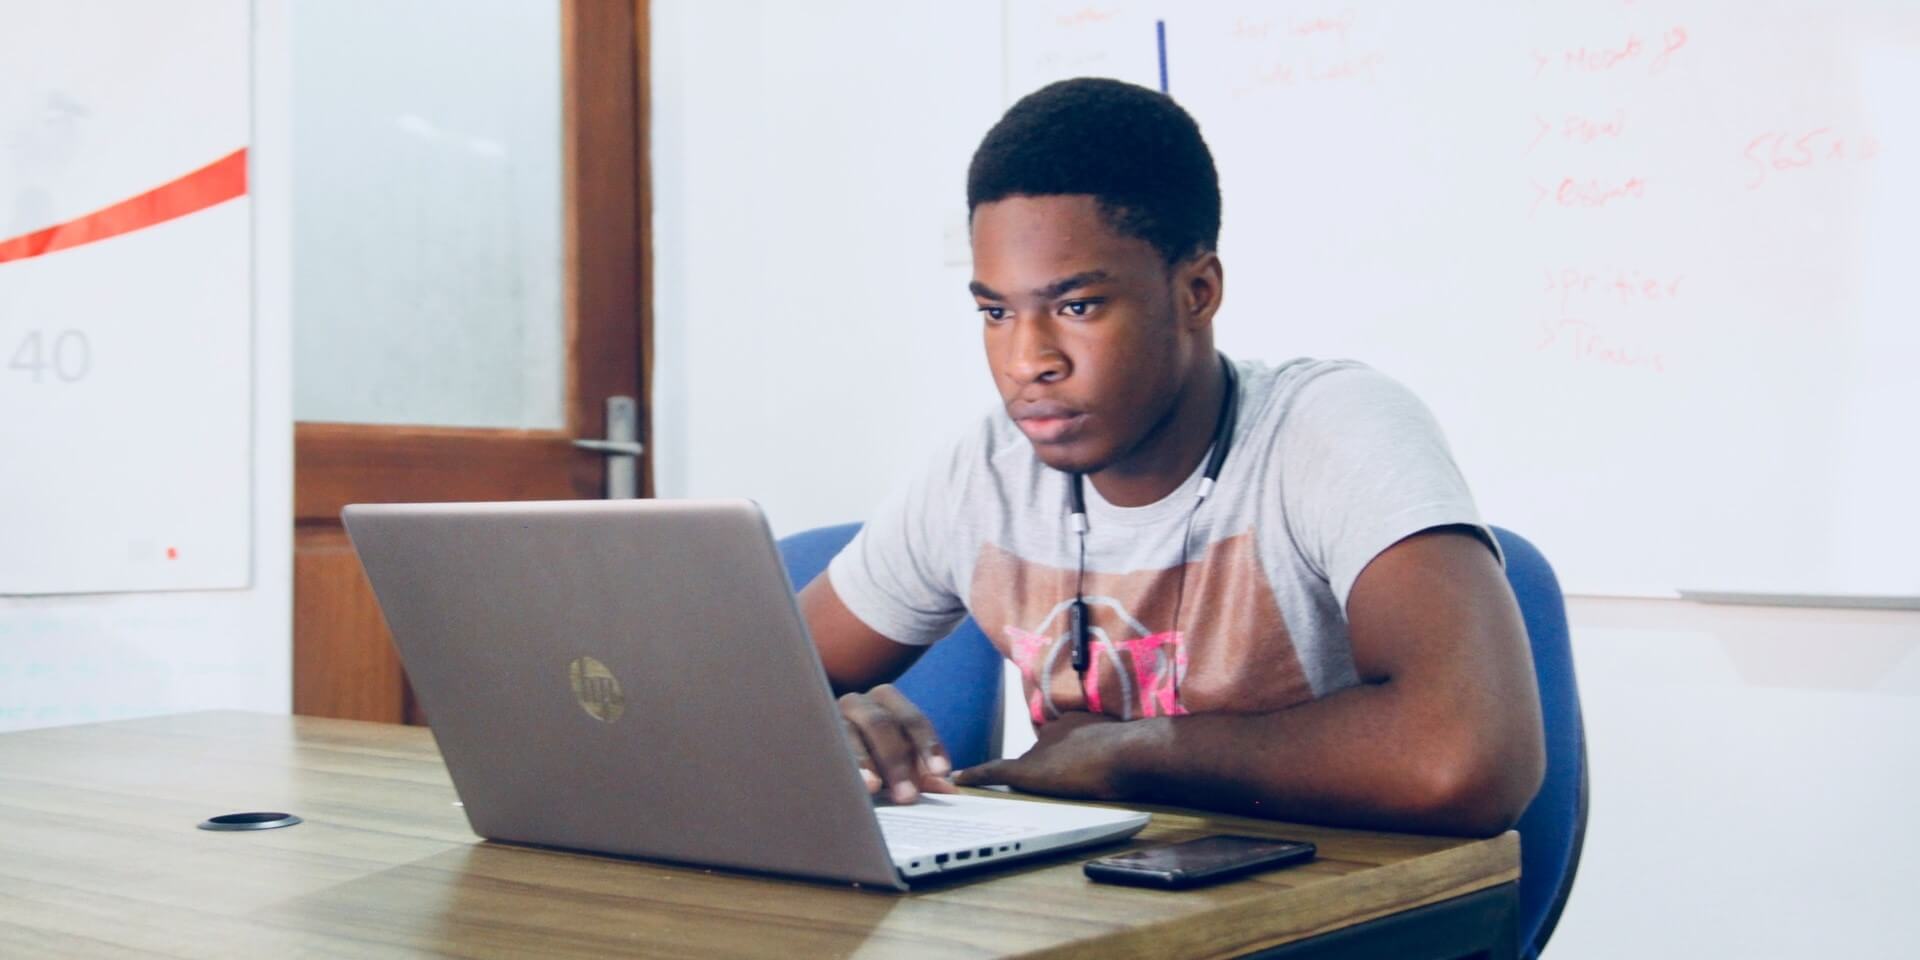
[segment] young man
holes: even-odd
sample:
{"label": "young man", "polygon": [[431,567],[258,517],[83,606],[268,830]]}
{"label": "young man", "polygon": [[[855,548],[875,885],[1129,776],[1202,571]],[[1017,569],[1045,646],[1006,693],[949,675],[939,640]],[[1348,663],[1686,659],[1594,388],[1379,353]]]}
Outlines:
{"label": "young man", "polygon": [[[908,803],[920,792],[993,784],[1060,796],[1167,802],[1272,817],[1415,831],[1491,834],[1510,827],[1538,787],[1544,763],[1538,700],[1525,633],[1496,550],[1435,423],[1416,397],[1357,363],[1300,360],[1272,367],[1217,355],[1211,329],[1225,289],[1217,242],[1221,202],[1213,161],[1192,119],[1166,96],[1115,81],[1081,79],[1054,84],[1018,102],[986,136],[969,169],[974,280],[988,360],[1004,403],[861,533],[800,598],[871,788]],[[969,613],[1021,671],[1039,742],[1023,756],[955,772],[927,721],[889,682]]]}

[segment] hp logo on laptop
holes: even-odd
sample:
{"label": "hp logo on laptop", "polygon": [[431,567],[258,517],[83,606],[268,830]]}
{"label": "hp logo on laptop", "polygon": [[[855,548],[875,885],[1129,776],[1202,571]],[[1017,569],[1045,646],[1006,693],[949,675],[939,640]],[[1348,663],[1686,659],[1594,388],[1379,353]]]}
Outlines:
{"label": "hp logo on laptop", "polygon": [[596,719],[608,723],[616,722],[625,710],[624,696],[620,684],[606,665],[592,657],[581,657],[572,661],[569,667],[570,681],[576,700],[587,713]]}

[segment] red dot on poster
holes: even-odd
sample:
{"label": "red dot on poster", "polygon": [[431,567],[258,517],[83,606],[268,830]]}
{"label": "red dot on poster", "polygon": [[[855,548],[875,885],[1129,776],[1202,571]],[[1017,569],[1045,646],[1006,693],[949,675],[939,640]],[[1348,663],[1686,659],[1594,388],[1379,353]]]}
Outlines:
{"label": "red dot on poster", "polygon": [[174,560],[178,558],[178,552],[177,548],[171,546],[167,548],[166,553],[167,559]]}

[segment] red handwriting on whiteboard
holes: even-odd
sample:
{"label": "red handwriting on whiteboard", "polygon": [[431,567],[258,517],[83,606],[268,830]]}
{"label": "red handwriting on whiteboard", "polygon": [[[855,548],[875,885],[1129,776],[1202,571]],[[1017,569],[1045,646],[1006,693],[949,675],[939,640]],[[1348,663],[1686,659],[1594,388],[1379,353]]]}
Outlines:
{"label": "red handwriting on whiteboard", "polygon": [[[1321,15],[1290,18],[1285,27],[1285,34],[1297,38],[1321,36],[1333,37],[1344,43],[1347,39],[1355,19],[1352,11],[1344,11],[1336,15]],[[1235,39],[1265,41],[1276,29],[1272,19],[1253,20],[1243,16],[1236,17],[1229,34]]]}
{"label": "red handwriting on whiteboard", "polygon": [[1386,58],[1384,54],[1377,51],[1338,61],[1322,69],[1313,64],[1308,64],[1307,73],[1310,80],[1330,82],[1346,80],[1361,80],[1372,83],[1376,78],[1376,68],[1385,62]]}
{"label": "red handwriting on whiteboard", "polygon": [[1663,354],[1640,345],[1629,343],[1620,338],[1598,329],[1597,325],[1585,319],[1564,316],[1554,320],[1543,320],[1535,347],[1538,352],[1559,349],[1576,361],[1589,362],[1624,368],[1639,368],[1655,373],[1665,373],[1666,363]]}
{"label": "red handwriting on whiteboard", "polygon": [[1254,40],[1265,40],[1272,31],[1273,25],[1270,20],[1250,20],[1244,17],[1237,17],[1229,34],[1235,39]]}
{"label": "red handwriting on whiteboard", "polygon": [[1376,81],[1378,71],[1388,61],[1384,53],[1374,51],[1332,61],[1303,60],[1299,61],[1277,61],[1254,69],[1233,87],[1232,94],[1237,100],[1271,89],[1313,85],[1349,83],[1371,84]]}
{"label": "red handwriting on whiteboard", "polygon": [[1664,71],[1675,54],[1687,44],[1688,38],[1687,31],[1682,27],[1675,26],[1669,29],[1661,40],[1661,49],[1654,57],[1649,70],[1653,75]]}
{"label": "red handwriting on whiteboard", "polygon": [[1675,299],[1679,296],[1684,275],[1663,276],[1643,274],[1638,269],[1616,269],[1608,271],[1595,271],[1569,267],[1557,271],[1549,269],[1543,271],[1545,282],[1543,292],[1550,296],[1557,296],[1561,311],[1597,301],[1618,303],[1622,307],[1659,303]]}
{"label": "red handwriting on whiteboard", "polygon": [[1878,155],[1881,146],[1872,135],[1842,136],[1826,126],[1802,132],[1769,131],[1749,140],[1744,154],[1752,174],[1746,185],[1749,190],[1758,189],[1775,175],[1822,165],[1870,161]]}
{"label": "red handwriting on whiteboard", "polygon": [[1259,87],[1290,87],[1297,81],[1293,64],[1281,62],[1258,69],[1251,75],[1247,83],[1237,86],[1233,94],[1237,97],[1242,97]]}
{"label": "red handwriting on whiteboard", "polygon": [[1566,117],[1561,136],[1570,141],[1583,144],[1589,144],[1604,138],[1618,138],[1621,134],[1625,121],[1625,111],[1617,108],[1613,115],[1605,118],[1571,115]]}
{"label": "red handwriting on whiteboard", "polygon": [[1530,152],[1544,140],[1550,137],[1581,145],[1591,144],[1601,139],[1618,139],[1624,130],[1626,115],[1624,109],[1616,109],[1612,114],[1603,116],[1591,116],[1579,114],[1568,114],[1559,125],[1538,114],[1534,115],[1534,134],[1525,152]]}
{"label": "red handwriting on whiteboard", "polygon": [[1563,70],[1576,73],[1596,73],[1615,72],[1644,63],[1647,74],[1659,74],[1666,70],[1674,58],[1688,43],[1688,32],[1684,27],[1673,26],[1651,41],[1643,40],[1639,33],[1631,33],[1621,42],[1590,46],[1584,45],[1555,52],[1533,50],[1534,76],[1538,77],[1556,64]]}
{"label": "red handwriting on whiteboard", "polygon": [[1096,24],[1113,19],[1116,14],[1111,10],[1103,10],[1090,6],[1071,13],[1057,17],[1057,21],[1060,26],[1069,28]]}
{"label": "red handwriting on whiteboard", "polygon": [[1531,211],[1535,211],[1544,202],[1550,200],[1557,206],[1565,208],[1599,208],[1643,199],[1646,191],[1646,181],[1638,176],[1622,180],[1581,179],[1566,177],[1550,190],[1536,182],[1532,184],[1534,195]]}
{"label": "red handwriting on whiteboard", "polygon": [[1321,34],[1333,35],[1344,42],[1352,25],[1353,17],[1352,12],[1344,12],[1336,17],[1319,16],[1292,20],[1289,25],[1289,30],[1294,36],[1305,37]]}
{"label": "red handwriting on whiteboard", "polygon": [[1566,51],[1561,55],[1563,65],[1571,69],[1598,72],[1611,70],[1625,63],[1640,57],[1644,51],[1640,38],[1636,34],[1628,37],[1624,44],[1617,47],[1579,48]]}

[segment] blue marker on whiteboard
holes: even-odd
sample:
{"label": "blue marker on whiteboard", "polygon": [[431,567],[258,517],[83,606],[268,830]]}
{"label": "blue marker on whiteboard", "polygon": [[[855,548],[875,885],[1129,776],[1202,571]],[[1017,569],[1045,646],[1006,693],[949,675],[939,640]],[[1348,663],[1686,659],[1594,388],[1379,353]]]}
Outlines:
{"label": "blue marker on whiteboard", "polygon": [[1160,93],[1169,94],[1167,59],[1165,20],[1156,20],[1156,29],[1158,50],[1159,80]]}

